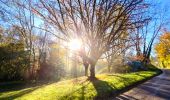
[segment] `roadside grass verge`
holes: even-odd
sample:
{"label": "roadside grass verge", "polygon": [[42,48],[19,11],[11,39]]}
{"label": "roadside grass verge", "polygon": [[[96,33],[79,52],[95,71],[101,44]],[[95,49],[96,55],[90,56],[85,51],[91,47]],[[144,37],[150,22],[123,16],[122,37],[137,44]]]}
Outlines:
{"label": "roadside grass verge", "polygon": [[0,85],[0,99],[3,100],[14,100],[12,99],[21,100],[67,100],[73,100],[71,99],[80,100],[99,99],[105,98],[105,99],[111,96],[113,96],[119,93],[119,92],[127,87],[131,86],[134,84],[150,78],[161,73],[158,69],[157,71],[143,71],[131,73],[123,74],[111,74],[109,75],[105,74],[101,75],[97,75],[95,79],[93,81],[88,79],[87,77],[80,77],[80,78],[63,81],[58,82],[54,83],[46,84],[42,85],[32,86],[29,87],[29,85],[23,88],[17,88],[18,86],[14,87],[17,89],[9,90],[1,90],[3,86],[4,85]]}

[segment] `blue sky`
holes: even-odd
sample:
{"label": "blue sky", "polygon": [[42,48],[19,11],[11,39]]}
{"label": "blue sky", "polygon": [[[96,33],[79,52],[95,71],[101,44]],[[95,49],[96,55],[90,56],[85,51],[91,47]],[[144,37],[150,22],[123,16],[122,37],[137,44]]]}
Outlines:
{"label": "blue sky", "polygon": [[167,6],[168,7],[170,3],[170,0],[157,0],[162,3],[162,6]]}
{"label": "blue sky", "polygon": [[[163,12],[166,17],[168,22],[170,22],[170,0],[158,0],[159,3],[160,1],[160,6],[162,7],[159,7],[162,8],[166,11],[164,12]],[[170,26],[169,25],[165,26],[169,29],[167,30],[170,30]],[[159,9],[159,8],[158,8],[158,9]]]}
{"label": "blue sky", "polygon": [[[149,0],[149,1],[157,3],[155,11],[156,9],[157,11],[162,13],[163,14],[165,18],[164,21],[169,22],[162,28],[166,28],[167,31],[170,31],[170,0]],[[160,32],[154,43],[154,45],[158,42],[159,37],[163,32],[164,31],[160,31]],[[153,47],[152,52],[152,56],[156,56],[155,53],[154,46]]]}

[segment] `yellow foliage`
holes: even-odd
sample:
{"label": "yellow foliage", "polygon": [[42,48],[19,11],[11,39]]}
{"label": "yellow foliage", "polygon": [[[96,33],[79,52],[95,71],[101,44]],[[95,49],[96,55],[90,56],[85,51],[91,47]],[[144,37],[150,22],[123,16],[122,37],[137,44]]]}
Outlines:
{"label": "yellow foliage", "polygon": [[[159,41],[155,46],[155,50],[157,54],[157,56],[160,62],[168,62],[170,61],[170,32],[166,32],[164,33],[160,36]],[[167,64],[169,63],[165,63]],[[165,65],[167,66],[169,65]]]}

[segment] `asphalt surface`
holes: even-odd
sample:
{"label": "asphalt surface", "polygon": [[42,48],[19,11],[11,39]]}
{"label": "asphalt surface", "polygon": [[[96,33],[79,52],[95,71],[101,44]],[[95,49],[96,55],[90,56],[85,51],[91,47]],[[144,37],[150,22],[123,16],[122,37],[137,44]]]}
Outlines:
{"label": "asphalt surface", "polygon": [[122,94],[113,99],[114,100],[170,100],[170,69],[163,69],[163,73],[160,75],[155,77],[150,80],[149,80],[142,84]]}

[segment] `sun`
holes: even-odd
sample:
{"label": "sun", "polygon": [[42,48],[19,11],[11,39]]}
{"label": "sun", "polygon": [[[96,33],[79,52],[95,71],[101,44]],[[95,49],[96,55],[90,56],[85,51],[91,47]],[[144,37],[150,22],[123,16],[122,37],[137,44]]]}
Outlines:
{"label": "sun", "polygon": [[69,49],[72,50],[76,51],[80,50],[82,43],[79,39],[72,39],[71,41],[70,39],[69,45]]}

